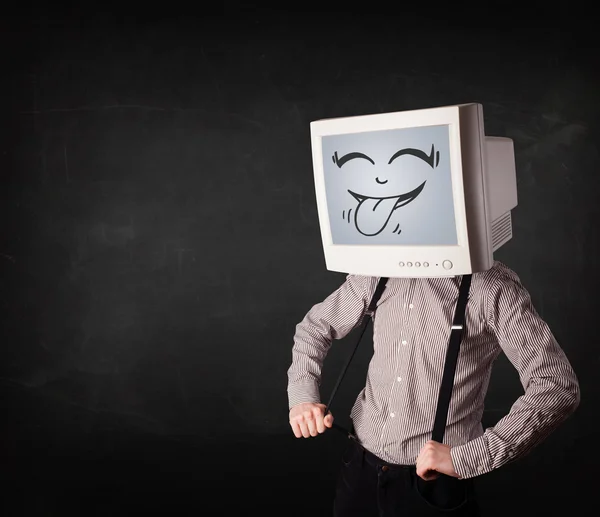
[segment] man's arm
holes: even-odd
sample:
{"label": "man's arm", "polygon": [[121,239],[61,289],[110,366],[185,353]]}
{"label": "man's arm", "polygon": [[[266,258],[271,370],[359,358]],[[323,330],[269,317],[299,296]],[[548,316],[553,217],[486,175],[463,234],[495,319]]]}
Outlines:
{"label": "man's arm", "polygon": [[288,389],[289,409],[300,403],[320,403],[320,386],[322,366],[333,339],[342,339],[361,323],[366,313],[369,297],[374,291],[377,279],[371,277],[348,275],[344,283],[322,302],[313,306],[296,328],[292,353],[292,363],[288,371]]}
{"label": "man's arm", "polygon": [[542,441],[563,421],[574,412],[579,404],[580,396],[578,380],[566,356],[547,325],[539,316],[533,306],[529,294],[515,274],[507,268],[500,271],[500,275],[493,279],[491,287],[486,294],[485,308],[488,324],[495,334],[499,344],[510,361],[518,371],[525,393],[517,399],[506,416],[493,427],[486,429],[483,435],[460,446],[453,447],[450,452],[455,470],[463,478],[470,478],[490,471],[523,456]]}

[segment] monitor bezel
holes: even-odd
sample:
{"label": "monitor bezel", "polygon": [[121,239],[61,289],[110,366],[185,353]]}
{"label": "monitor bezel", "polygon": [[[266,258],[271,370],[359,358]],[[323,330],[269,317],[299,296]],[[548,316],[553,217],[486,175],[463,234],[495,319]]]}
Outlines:
{"label": "monitor bezel", "polygon": [[[489,266],[488,253],[481,253],[481,248],[489,247],[486,235],[482,235],[489,225],[486,212],[484,176],[484,132],[480,105],[474,103],[466,105],[459,105],[408,111],[317,120],[310,123],[315,189],[321,235],[327,270],[368,276],[407,277],[434,277],[467,274]],[[351,245],[333,244],[326,198],[321,139],[325,136],[438,125],[448,125],[449,135],[451,179],[457,239],[457,245],[437,245],[431,246]],[[477,207],[469,206],[469,200],[465,194],[465,186],[468,192],[478,193],[484,200]],[[469,170],[464,169],[464,160],[468,163]],[[473,243],[477,243],[478,250],[472,250]],[[469,235],[469,220],[473,224]],[[469,140],[463,145],[465,139]]]}

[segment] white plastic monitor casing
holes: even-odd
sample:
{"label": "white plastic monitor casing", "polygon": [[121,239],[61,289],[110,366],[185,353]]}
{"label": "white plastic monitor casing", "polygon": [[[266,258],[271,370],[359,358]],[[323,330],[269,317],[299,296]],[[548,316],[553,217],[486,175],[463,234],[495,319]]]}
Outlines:
{"label": "white plastic monitor casing", "polygon": [[[512,139],[485,137],[482,105],[475,103],[436,108],[352,117],[328,119],[311,122],[311,139],[317,206],[326,266],[328,270],[360,275],[384,277],[432,277],[455,276],[488,270],[493,264],[493,251],[510,239],[512,235],[510,211],[516,204],[516,179]],[[440,125],[447,125],[449,129],[451,179],[457,237],[457,245],[432,246],[382,245],[345,245],[333,244],[325,188],[321,137],[325,136]],[[492,224],[497,221],[494,233]]]}

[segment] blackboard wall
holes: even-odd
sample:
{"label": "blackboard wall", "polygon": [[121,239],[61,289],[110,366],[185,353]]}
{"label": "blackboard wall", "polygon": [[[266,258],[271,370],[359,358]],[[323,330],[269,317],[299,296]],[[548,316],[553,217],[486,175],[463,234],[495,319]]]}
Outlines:
{"label": "blackboard wall", "polygon": [[[260,508],[264,515],[329,515],[333,486],[345,438],[334,431],[310,440],[295,440],[288,425],[286,385],[295,325],[311,307],[340,285],[345,276],[325,270],[317,218],[309,138],[309,121],[323,118],[415,109],[465,102],[482,102],[487,134],[513,138],[517,162],[519,205],[514,212],[514,239],[495,255],[518,273],[579,374],[583,400],[576,414],[528,457],[478,480],[485,515],[551,515],[584,507],[593,497],[580,489],[589,485],[597,459],[595,420],[598,407],[596,313],[598,234],[598,93],[596,47],[584,30],[518,28],[504,20],[502,29],[471,29],[438,15],[290,14],[248,11],[228,16],[144,17],[37,13],[5,20],[3,34],[0,275],[0,367],[3,419],[2,474],[11,496],[4,500],[9,515],[135,515],[152,511],[172,515],[233,515]],[[503,355],[496,364],[486,405],[485,425],[494,425],[522,392],[516,372]],[[363,381],[370,354],[368,333],[333,409],[342,424]],[[335,345],[325,366],[322,394],[327,397],[356,335]]]}

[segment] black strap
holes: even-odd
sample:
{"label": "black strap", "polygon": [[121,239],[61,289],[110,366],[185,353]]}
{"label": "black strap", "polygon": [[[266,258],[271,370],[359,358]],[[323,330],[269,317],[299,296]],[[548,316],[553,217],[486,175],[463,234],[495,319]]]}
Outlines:
{"label": "black strap", "polygon": [[446,354],[445,364],[439,393],[436,413],[432,435],[432,440],[443,444],[443,441],[454,380],[455,371],[462,337],[465,331],[465,313],[472,276],[469,274],[462,277],[459,291],[459,295]]}
{"label": "black strap", "polygon": [[[376,306],[384,290],[388,280],[388,278],[384,277],[380,278],[367,310],[366,318],[363,322],[360,334],[356,342],[356,344],[345,365],[333,389],[323,415],[327,415],[329,409],[332,403],[338,389],[359,346],[360,342],[376,308]],[[349,435],[354,434],[334,422],[333,427],[338,429]]]}

